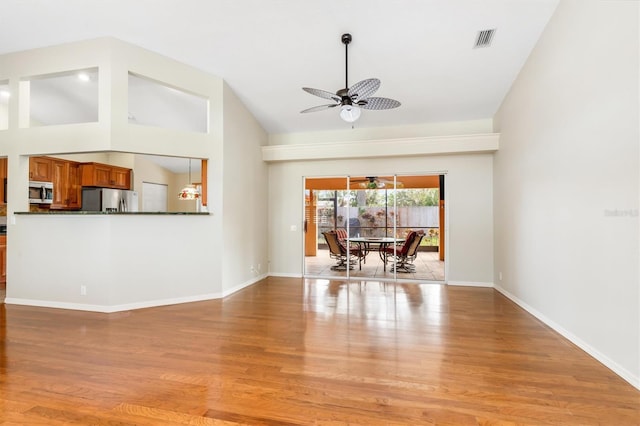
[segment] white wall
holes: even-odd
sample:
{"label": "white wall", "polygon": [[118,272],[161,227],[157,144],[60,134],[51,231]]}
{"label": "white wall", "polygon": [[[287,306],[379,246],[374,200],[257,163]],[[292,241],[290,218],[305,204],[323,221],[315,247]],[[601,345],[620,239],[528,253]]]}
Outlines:
{"label": "white wall", "polygon": [[[110,312],[157,305],[215,298],[224,295],[215,269],[210,268],[210,253],[194,240],[194,235],[200,235],[207,222],[208,216],[133,215],[16,215],[16,225],[11,228],[9,235],[9,253],[10,259],[6,302],[10,304],[24,304]],[[86,295],[81,295],[80,286],[86,286]]]}
{"label": "white wall", "polygon": [[[303,161],[271,163],[269,167],[269,239],[270,273],[297,276],[302,274],[303,264],[303,177],[344,176],[374,176],[381,175],[446,173],[446,204],[448,211],[448,254],[449,272],[447,278],[450,283],[492,285],[493,279],[493,241],[492,154],[476,154],[472,155],[438,156],[419,156],[407,158],[386,158],[353,160]],[[290,231],[292,225],[296,226],[296,231]]]}
{"label": "white wall", "polygon": [[[266,133],[229,87],[224,85],[224,124],[223,183],[224,235],[221,243],[225,253],[235,253],[227,257],[223,265],[223,283],[238,283],[249,282],[267,274],[267,252],[268,206],[270,202],[268,195],[269,182],[267,164],[262,161],[261,147],[267,144],[268,138]],[[220,198],[221,194],[215,193],[211,196]]]}
{"label": "white wall", "polygon": [[640,387],[640,343],[638,204],[639,199],[638,62],[638,3],[621,1],[563,0],[495,117],[496,131],[501,133],[500,149],[494,158],[495,271],[504,277],[497,284],[500,289],[568,337],[636,386]]}
{"label": "white wall", "polygon": [[[10,87],[16,88],[21,77],[82,68],[98,67],[100,72],[100,114],[98,123],[19,129],[17,117],[18,103],[16,97],[9,98],[9,129],[0,133],[0,156],[7,155],[9,161],[7,275],[7,302],[108,310],[221,296],[255,281],[258,277],[247,267],[234,267],[242,258],[266,263],[266,228],[260,219],[251,219],[254,212],[266,205],[266,165],[262,162],[260,147],[268,138],[221,79],[172,60],[111,38],[105,38],[0,56],[0,69],[7,73]],[[208,197],[210,214],[201,216],[172,215],[104,216],[13,215],[28,210],[26,187],[28,179],[28,155],[70,153],[107,152],[107,163],[135,168],[134,153],[208,159]],[[205,134],[128,124],[127,84],[129,71],[208,98],[210,132]],[[225,238],[246,232],[248,223],[252,240],[224,246]],[[37,259],[46,271],[46,279],[38,279],[28,259]],[[223,179],[235,178],[234,174],[222,175],[225,168],[246,174],[223,185]],[[81,284],[91,289],[85,297],[78,294]],[[246,204],[235,200],[255,200],[246,211]],[[254,241],[258,242],[247,256],[247,247]]]}

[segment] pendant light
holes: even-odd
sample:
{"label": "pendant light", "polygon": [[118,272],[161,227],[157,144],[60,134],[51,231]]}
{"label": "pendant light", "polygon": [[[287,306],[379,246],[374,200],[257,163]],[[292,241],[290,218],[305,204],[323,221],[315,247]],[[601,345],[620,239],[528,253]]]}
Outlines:
{"label": "pendant light", "polygon": [[189,158],[189,184],[182,188],[178,195],[179,200],[195,200],[200,198],[200,194],[196,186],[191,183],[191,158]]}

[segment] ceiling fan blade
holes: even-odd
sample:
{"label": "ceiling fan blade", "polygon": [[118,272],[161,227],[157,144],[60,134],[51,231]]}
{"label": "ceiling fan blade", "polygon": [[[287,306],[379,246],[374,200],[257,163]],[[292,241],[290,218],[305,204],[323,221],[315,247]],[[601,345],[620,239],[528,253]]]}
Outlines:
{"label": "ceiling fan blade", "polygon": [[303,87],[302,89],[308,93],[326,99],[335,100],[333,101],[340,102],[341,98],[335,94],[330,92],[318,89]]}
{"label": "ceiling fan blade", "polygon": [[378,97],[373,97],[362,101],[358,101],[358,105],[364,109],[373,110],[380,110],[396,108],[402,104],[399,101],[388,98]]}
{"label": "ceiling fan blade", "polygon": [[302,113],[306,113],[319,111],[335,107],[339,105],[340,104],[328,104],[326,105],[322,105],[309,108],[302,111],[300,112]]}
{"label": "ceiling fan blade", "polygon": [[381,83],[379,79],[373,78],[363,80],[353,85],[348,91],[348,96],[354,101],[363,100],[374,94],[379,88]]}

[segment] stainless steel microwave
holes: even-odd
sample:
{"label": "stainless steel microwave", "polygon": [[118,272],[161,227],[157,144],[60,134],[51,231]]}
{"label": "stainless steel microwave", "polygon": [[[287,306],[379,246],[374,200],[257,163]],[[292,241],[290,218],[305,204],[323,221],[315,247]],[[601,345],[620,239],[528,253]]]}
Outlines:
{"label": "stainless steel microwave", "polygon": [[29,202],[32,204],[52,204],[53,200],[53,183],[49,182],[35,181],[29,181]]}

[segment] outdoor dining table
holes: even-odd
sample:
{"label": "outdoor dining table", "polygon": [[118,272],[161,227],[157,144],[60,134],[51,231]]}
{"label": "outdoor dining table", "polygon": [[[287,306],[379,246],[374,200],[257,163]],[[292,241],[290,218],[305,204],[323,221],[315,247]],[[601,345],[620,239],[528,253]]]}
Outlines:
{"label": "outdoor dining table", "polygon": [[[366,257],[370,251],[377,250],[379,255],[383,262],[383,270],[386,271],[386,265],[384,253],[384,249],[392,244],[405,241],[401,238],[385,237],[356,237],[354,238],[349,238],[349,241],[358,244],[359,248],[364,254],[364,262],[366,265]],[[375,247],[377,244],[377,248]]]}

